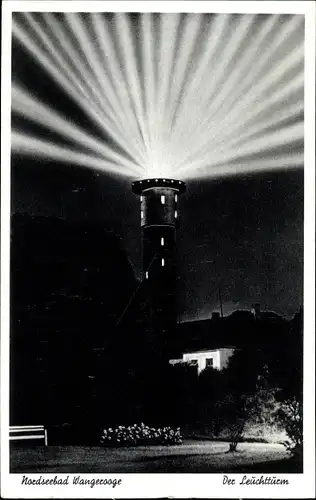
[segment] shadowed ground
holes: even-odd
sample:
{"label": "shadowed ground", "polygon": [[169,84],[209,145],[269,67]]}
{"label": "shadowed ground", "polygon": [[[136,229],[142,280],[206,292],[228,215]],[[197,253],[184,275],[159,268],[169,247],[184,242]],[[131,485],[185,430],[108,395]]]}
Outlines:
{"label": "shadowed ground", "polygon": [[278,444],[254,443],[240,443],[237,453],[227,453],[228,442],[187,441],[181,446],[174,446],[166,447],[160,446],[111,449],[100,447],[59,446],[46,447],[38,446],[33,448],[16,446],[11,448],[11,472],[22,473],[30,472],[51,473],[107,473],[112,472],[140,473],[148,472],[153,473],[178,472],[189,473],[252,472],[272,473],[283,472],[300,472],[289,458],[283,446]]}

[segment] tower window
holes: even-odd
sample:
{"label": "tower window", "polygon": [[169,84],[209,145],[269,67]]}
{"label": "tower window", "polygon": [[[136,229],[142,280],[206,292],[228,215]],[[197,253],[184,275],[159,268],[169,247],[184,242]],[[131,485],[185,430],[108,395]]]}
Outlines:
{"label": "tower window", "polygon": [[143,219],[143,211],[141,211],[141,219]]}
{"label": "tower window", "polygon": [[161,195],[161,204],[165,204],[165,195]]}
{"label": "tower window", "polygon": [[179,195],[175,194],[175,202],[179,201],[178,200],[178,196]]}
{"label": "tower window", "polygon": [[164,246],[164,239],[165,238],[161,237],[161,246]]}
{"label": "tower window", "polygon": [[178,213],[177,210],[175,210],[174,215],[175,219],[176,218],[178,217]]}
{"label": "tower window", "polygon": [[164,267],[165,265],[165,261],[163,257],[161,261],[161,266]]}

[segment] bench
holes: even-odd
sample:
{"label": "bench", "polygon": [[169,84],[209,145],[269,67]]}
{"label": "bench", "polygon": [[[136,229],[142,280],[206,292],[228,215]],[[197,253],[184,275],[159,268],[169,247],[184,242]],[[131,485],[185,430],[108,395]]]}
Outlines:
{"label": "bench", "polygon": [[42,425],[37,425],[35,426],[10,426],[9,431],[9,439],[13,441],[24,440],[28,440],[39,439],[43,439],[46,447],[48,442],[47,437],[47,429]]}

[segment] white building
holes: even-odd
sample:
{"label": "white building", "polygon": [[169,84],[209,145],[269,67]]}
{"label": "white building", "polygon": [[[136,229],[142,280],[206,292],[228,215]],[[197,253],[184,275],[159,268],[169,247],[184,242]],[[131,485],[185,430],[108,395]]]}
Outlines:
{"label": "white building", "polygon": [[205,368],[211,367],[215,369],[220,370],[224,369],[228,364],[230,358],[236,349],[233,348],[217,348],[219,349],[207,350],[202,350],[188,353],[184,353],[180,359],[170,359],[169,364],[173,365],[181,363],[182,364],[187,364],[191,366],[196,366],[199,375]]}

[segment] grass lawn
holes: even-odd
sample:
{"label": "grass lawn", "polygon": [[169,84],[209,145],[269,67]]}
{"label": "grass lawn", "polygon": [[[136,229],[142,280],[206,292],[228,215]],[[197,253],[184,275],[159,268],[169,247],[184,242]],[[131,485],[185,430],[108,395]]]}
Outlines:
{"label": "grass lawn", "polygon": [[154,446],[127,448],[107,449],[102,447],[58,446],[39,446],[33,447],[15,446],[11,448],[11,472],[22,473],[38,472],[43,473],[144,473],[172,473],[181,472],[185,473],[258,472],[266,473],[289,472],[300,472],[289,458],[283,446],[278,444],[256,443],[242,443],[238,445],[239,450],[234,453],[227,453],[228,443],[224,442],[200,441],[192,441],[186,440],[182,446]]}

